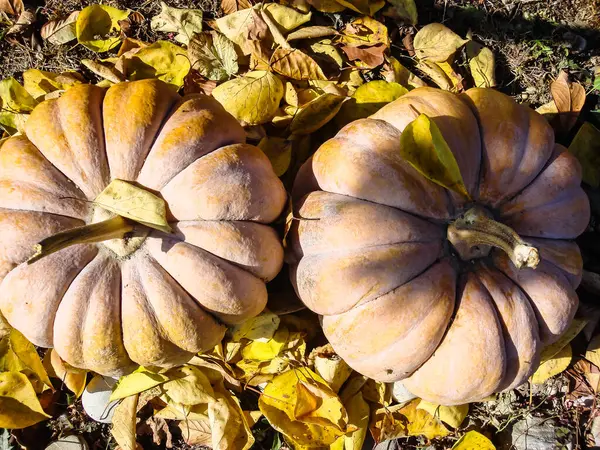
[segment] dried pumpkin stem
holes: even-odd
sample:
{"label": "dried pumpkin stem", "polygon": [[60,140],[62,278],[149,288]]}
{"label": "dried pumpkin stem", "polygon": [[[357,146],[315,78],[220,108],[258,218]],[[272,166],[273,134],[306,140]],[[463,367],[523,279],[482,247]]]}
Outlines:
{"label": "dried pumpkin stem", "polygon": [[44,239],[35,245],[35,254],[26,262],[29,264],[33,263],[44,257],[70,246],[78,244],[99,242],[112,239],[123,238],[125,234],[134,230],[136,224],[120,216],[116,216],[112,218],[101,222],[75,228],[61,232]]}
{"label": "dried pumpkin stem", "polygon": [[472,254],[471,249],[480,245],[492,246],[501,249],[506,253],[517,268],[526,267],[535,268],[540,261],[538,249],[524,241],[520,237],[513,229],[492,219],[486,211],[478,207],[474,207],[468,211],[461,217],[449,225],[447,234],[449,240],[457,250],[463,259],[469,259]]}

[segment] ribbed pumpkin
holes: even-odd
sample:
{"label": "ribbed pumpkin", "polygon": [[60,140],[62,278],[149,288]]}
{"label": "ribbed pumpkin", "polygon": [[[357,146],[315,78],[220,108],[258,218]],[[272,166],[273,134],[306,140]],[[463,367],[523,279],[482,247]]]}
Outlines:
{"label": "ribbed pumpkin", "polygon": [[[266,224],[278,217],[286,204],[286,193],[265,155],[256,147],[245,144],[245,131],[213,98],[197,94],[181,98],[168,85],[155,79],[117,84],[107,90],[91,85],[76,85],[58,99],[45,101],[35,108],[26,125],[26,135],[10,138],[0,148],[0,308],[7,321],[38,346],[53,347],[68,364],[107,375],[120,375],[139,365],[168,366],[183,362],[193,354],[213,347],[223,338],[226,324],[237,323],[260,313],[268,300],[265,282],[274,278],[282,266],[283,250],[276,232]],[[165,199],[173,234],[138,227],[122,239],[72,245],[28,265],[35,243],[59,232],[110,219],[111,214],[92,202],[113,178],[128,181]]]}
{"label": "ribbed pumpkin", "polygon": [[[579,303],[575,290],[581,279],[582,261],[578,247],[573,241],[586,227],[590,216],[588,198],[580,187],[581,169],[576,159],[554,140],[553,130],[539,114],[492,89],[471,89],[460,95],[430,88],[418,88],[389,104],[369,118],[352,122],[322,146],[302,168],[294,185],[295,217],[289,236],[292,281],[300,298],[312,310],[322,315],[322,329],[336,351],[357,371],[374,379],[389,382],[401,380],[413,394],[435,403],[447,405],[467,403],[522,384],[539,365],[540,348],[555,341],[571,323]],[[401,132],[420,114],[426,114],[436,124],[453,152],[472,202],[429,181],[402,158],[399,149]]]}

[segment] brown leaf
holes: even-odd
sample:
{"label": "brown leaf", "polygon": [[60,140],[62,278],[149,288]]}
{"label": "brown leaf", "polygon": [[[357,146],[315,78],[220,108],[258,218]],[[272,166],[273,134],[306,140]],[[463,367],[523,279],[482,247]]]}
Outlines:
{"label": "brown leaf", "polygon": [[125,77],[123,73],[119,72],[114,66],[108,63],[105,63],[88,59],[83,59],[81,62],[82,64],[97,75],[113,83],[117,83],[125,81]]}
{"label": "brown leaf", "polygon": [[245,9],[252,7],[252,3],[248,0],[221,0],[221,8],[226,15]]}
{"label": "brown leaf", "polygon": [[36,20],[36,13],[32,10],[24,10],[19,16],[15,24],[7,30],[6,35],[14,34],[20,34],[24,33],[33,29],[32,26]]}
{"label": "brown leaf", "polygon": [[350,60],[360,60],[370,68],[374,68],[377,67],[385,62],[384,54],[387,48],[386,44],[378,44],[373,46],[363,46],[359,47],[347,46],[342,46],[342,49]]}
{"label": "brown leaf", "polygon": [[250,70],[270,70],[270,61],[272,52],[266,44],[262,41],[247,41],[247,48],[250,49],[250,62],[249,66]]}
{"label": "brown leaf", "polygon": [[551,84],[551,93],[558,111],[558,122],[561,131],[568,132],[575,124],[582,108],[585,102],[585,90],[578,82],[572,83],[569,81],[568,74],[562,70],[556,81]]}
{"label": "brown leaf", "polygon": [[75,29],[76,25],[76,21],[80,11],[75,11],[66,18],[51,20],[43,25],[40,31],[41,37],[53,44],[58,45],[64,44],[76,39]]}
{"label": "brown leaf", "polygon": [[287,41],[297,40],[302,39],[309,39],[330,36],[336,35],[338,33],[334,28],[326,26],[310,26],[308,27],[301,28],[291,33],[287,37]]}
{"label": "brown leaf", "polygon": [[9,15],[19,16],[23,12],[24,8],[23,1],[21,0],[0,0],[0,11],[4,12]]}
{"label": "brown leaf", "polygon": [[253,8],[250,14],[250,23],[247,29],[246,37],[250,40],[256,40],[261,41],[268,37],[269,33],[269,29],[267,23],[264,21],[262,16],[257,13]]}
{"label": "brown leaf", "polygon": [[327,79],[318,65],[311,57],[299,50],[295,49],[291,49],[277,48],[270,59],[272,69],[284,76],[296,80],[325,80]]}
{"label": "brown leaf", "polygon": [[167,422],[162,418],[153,416],[149,418],[142,424],[138,425],[137,430],[137,435],[150,435],[154,444],[159,447],[169,449],[173,448],[173,443],[172,441],[173,437],[169,429]]}
{"label": "brown leaf", "polygon": [[212,435],[208,418],[204,421],[196,420],[188,420],[179,422],[178,425],[181,430],[181,433],[184,440],[188,445],[199,445],[210,446],[212,443]]}

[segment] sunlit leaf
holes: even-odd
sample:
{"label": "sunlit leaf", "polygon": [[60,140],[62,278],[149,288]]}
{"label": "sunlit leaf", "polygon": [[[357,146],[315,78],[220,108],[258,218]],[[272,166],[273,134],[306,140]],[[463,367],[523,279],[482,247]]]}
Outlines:
{"label": "sunlit leaf", "polygon": [[390,44],[387,27],[382,23],[370,17],[360,17],[347,24],[342,33],[340,40],[344,45],[355,46],[368,46],[380,44],[384,44],[386,48]]}
{"label": "sunlit leaf", "polygon": [[221,8],[225,15],[229,15],[238,11],[253,7],[249,0],[221,0]]}
{"label": "sunlit leaf", "polygon": [[453,89],[453,85],[452,81],[438,63],[433,61],[427,60],[423,60],[417,64],[417,68],[423,72],[441,89],[450,91]]}
{"label": "sunlit leaf", "polygon": [[410,71],[404,66],[394,57],[388,57],[386,60],[386,64],[382,70],[382,74],[387,82],[395,82],[405,87],[417,88],[418,87],[426,86],[426,83]]}
{"label": "sunlit leaf", "polygon": [[43,410],[37,398],[33,387],[27,377],[23,374],[19,372],[0,372],[0,428],[16,429],[25,428],[39,422],[51,418]]}
{"label": "sunlit leaf", "polygon": [[580,318],[574,318],[565,332],[563,332],[557,340],[550,345],[543,348],[540,357],[542,362],[550,359],[556,355],[582,331],[589,321],[588,319]]}
{"label": "sunlit leaf", "polygon": [[199,9],[178,8],[170,7],[164,2],[160,1],[161,12],[152,18],[150,25],[152,30],[156,31],[177,33],[174,38],[176,41],[187,45],[195,33],[200,33],[202,29],[203,12]]}
{"label": "sunlit leaf", "polygon": [[65,90],[76,84],[80,84],[81,82],[78,78],[77,74],[71,73],[65,73],[61,74],[33,69],[27,69],[23,74],[24,88],[33,98],[38,99],[52,92],[61,90]]}
{"label": "sunlit leaf", "polygon": [[284,86],[280,79],[272,73],[264,71],[256,71],[247,73],[243,76],[224,83],[218,86],[213,90],[212,94],[224,107],[230,113],[239,120],[249,125],[255,125],[268,122],[275,114],[284,93]]}
{"label": "sunlit leaf", "polygon": [[10,77],[0,81],[0,107],[4,112],[19,113],[30,113],[37,104],[37,102],[17,80],[12,77]]}
{"label": "sunlit leaf", "polygon": [[239,69],[237,59],[237,54],[232,42],[227,39],[224,35],[215,31],[196,34],[189,43],[188,48],[188,53],[192,67],[209,80],[222,81],[237,73]]}
{"label": "sunlit leaf", "polygon": [[214,450],[226,450],[233,449],[248,450],[254,443],[254,439],[242,410],[234,397],[228,391],[223,390],[215,392],[216,400],[208,405],[208,414],[211,431],[211,448]]}
{"label": "sunlit leaf", "polygon": [[279,47],[273,54],[270,60],[272,69],[284,76],[296,80],[325,80],[327,79],[319,66],[311,57],[299,50],[295,49],[287,49]]}
{"label": "sunlit leaf", "polygon": [[59,356],[55,349],[49,349],[44,357],[43,363],[50,377],[51,376],[60,379],[68,389],[72,391],[78,399],[82,394],[86,385],[87,371],[83,370],[75,370],[66,364]]}
{"label": "sunlit leaf", "polygon": [[467,43],[466,48],[470,71],[476,86],[483,88],[496,86],[495,73],[495,58],[493,53],[489,48],[485,47],[478,43],[471,40]]}
{"label": "sunlit leaf", "polygon": [[461,175],[460,170],[452,152],[442,135],[437,125],[424,114],[420,114],[413,122],[409,123],[401,135],[400,140],[400,153],[407,162],[428,179],[446,188],[456,192],[468,198],[468,194]]}
{"label": "sunlit leaf", "polygon": [[44,384],[52,389],[52,384],[36,350],[33,344],[28,341],[18,330],[12,328],[8,334],[0,342],[0,372],[16,372],[31,371]]}
{"label": "sunlit leaf", "polygon": [[575,124],[581,110],[585,104],[586,96],[583,86],[577,82],[570,82],[566,71],[561,71],[558,78],[551,84],[550,89],[554,102],[559,113],[558,118],[558,122],[560,125],[560,130],[567,133]]}
{"label": "sunlit leaf", "polygon": [[88,59],[84,59],[80,62],[91,71],[102,78],[111,82],[112,83],[117,83],[125,81],[125,75],[117,70],[112,64],[102,62]]}
{"label": "sunlit leaf", "polygon": [[233,327],[231,330],[233,341],[238,341],[242,339],[257,340],[265,342],[272,338],[280,323],[279,316],[267,310],[265,310],[259,315]]}
{"label": "sunlit leaf", "polygon": [[372,16],[378,11],[385,5],[385,0],[335,0],[340,4],[354,11],[368,16]]}
{"label": "sunlit leaf", "polygon": [[569,151],[577,158],[581,165],[582,169],[582,178],[584,182],[593,187],[598,188],[600,185],[600,130],[590,123],[586,121],[578,131],[576,135],[573,139],[569,147]]}
{"label": "sunlit leaf", "polygon": [[376,44],[378,45],[366,46],[343,46],[341,47],[349,60],[358,62],[355,64],[361,63],[363,68],[369,68],[373,69],[383,64],[385,60],[384,54],[388,48],[383,44]]}
{"label": "sunlit leaf", "polygon": [[427,25],[418,31],[414,38],[413,45],[416,55],[419,59],[437,62],[447,61],[455,52],[469,41],[462,38],[447,27],[438,23],[433,23]]}
{"label": "sunlit leaf", "polygon": [[156,386],[163,384],[171,379],[168,375],[156,373],[150,371],[143,367],[140,367],[133,372],[120,378],[115,387],[110,397],[110,401],[132,396],[133,395],[150,389]]}
{"label": "sunlit leaf", "polygon": [[111,433],[122,450],[136,450],[136,414],[138,399],[138,394],[124,398],[115,409],[115,410],[112,420],[112,426]]}
{"label": "sunlit leaf", "polygon": [[340,109],[347,97],[326,93],[311,101],[302,107],[295,116],[290,125],[290,130],[293,134],[300,135],[310,134],[317,130],[333,119]]}
{"label": "sunlit leaf", "polygon": [[166,205],[164,200],[150,192],[119,179],[115,179],[95,198],[94,203],[99,206],[118,215],[135,221],[152,228],[167,232],[172,231],[166,219]]}
{"label": "sunlit leaf", "polygon": [[74,40],[77,38],[76,31],[76,23],[80,11],[74,11],[67,17],[63,19],[56,19],[46,22],[42,27],[40,31],[41,37],[46,40],[55,45],[60,45],[65,44]]}
{"label": "sunlit leaf", "polygon": [[545,361],[542,361],[540,365],[533,375],[532,375],[530,380],[532,384],[542,384],[548,379],[561,373],[569,367],[572,357],[572,350],[570,344],[566,346],[559,352],[551,358]]}
{"label": "sunlit leaf", "polygon": [[328,345],[315,349],[312,355],[314,359],[314,371],[323,378],[334,392],[339,392],[340,388],[348,378],[352,372],[352,370],[344,360],[335,353],[332,346],[329,343]]}
{"label": "sunlit leaf", "polygon": [[271,137],[267,136],[259,142],[258,147],[266,154],[270,161],[277,176],[280,177],[287,171],[291,163],[292,151],[292,142],[288,139],[277,137]]}
{"label": "sunlit leaf", "polygon": [[117,46],[121,40],[121,28],[118,22],[125,19],[129,16],[129,11],[125,11],[106,5],[93,4],[85,8],[79,13],[76,23],[76,36],[79,43],[96,52],[106,52]]}
{"label": "sunlit leaf", "polygon": [[326,26],[311,26],[307,27],[304,27],[290,33],[287,37],[287,41],[297,40],[304,39],[313,39],[322,37],[333,36],[337,34],[337,32],[334,28]]}
{"label": "sunlit leaf", "polygon": [[272,338],[266,341],[252,341],[243,347],[242,348],[242,355],[245,360],[265,361],[269,361],[281,353],[284,347],[287,343],[289,338],[289,330],[285,327],[280,327],[275,333]]}
{"label": "sunlit leaf", "polygon": [[452,448],[452,450],[496,450],[496,448],[490,440],[479,432],[473,430],[468,432],[457,441]]}
{"label": "sunlit leaf", "polygon": [[340,12],[346,9],[346,7],[334,0],[307,0],[308,3],[316,10],[320,12],[327,13],[335,13]]}
{"label": "sunlit leaf", "polygon": [[9,15],[18,16],[22,13],[24,9],[24,5],[22,0],[0,0],[0,11],[1,11]]}
{"label": "sunlit leaf", "polygon": [[407,93],[408,89],[397,83],[392,83],[381,80],[376,80],[364,84],[358,87],[349,101],[345,102],[336,118],[336,123],[341,126],[356,120],[370,116],[387,104]]}
{"label": "sunlit leaf", "polygon": [[417,409],[421,409],[426,411],[431,415],[439,419],[454,428],[458,428],[462,424],[468,413],[469,409],[469,405],[446,406],[434,404],[423,400],[417,405]]}
{"label": "sunlit leaf", "polygon": [[151,45],[139,49],[136,53],[125,59],[124,66],[124,70],[129,80],[135,80],[152,78],[156,78],[172,85],[177,89],[183,86],[184,80],[190,69],[190,62],[188,58],[187,53],[184,49],[168,41],[157,41]]}
{"label": "sunlit leaf", "polygon": [[172,380],[162,384],[163,391],[175,402],[187,405],[193,405],[203,403],[209,403],[215,400],[215,394],[211,385],[210,381],[200,368],[193,366],[187,365],[185,366],[171,369],[166,374]]}

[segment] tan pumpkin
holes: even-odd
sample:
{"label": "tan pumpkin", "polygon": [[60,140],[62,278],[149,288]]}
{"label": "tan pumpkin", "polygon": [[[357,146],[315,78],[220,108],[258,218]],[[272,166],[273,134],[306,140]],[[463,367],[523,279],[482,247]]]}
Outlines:
{"label": "tan pumpkin", "polygon": [[[580,186],[581,169],[576,159],[554,140],[553,130],[539,114],[492,89],[470,89],[461,96],[430,88],[418,88],[387,105],[371,117],[348,124],[334,138],[324,143],[302,168],[295,182],[296,218],[289,234],[291,277],[300,298],[312,310],[322,315],[323,331],[335,349],[357,372],[385,382],[401,380],[414,395],[444,405],[468,403],[523,383],[538,366],[541,347],[555,341],[569,326],[579,303],[575,290],[581,280],[582,261],[578,247],[572,240],[586,228],[590,215],[588,199]],[[473,203],[424,178],[400,156],[399,143],[402,130],[421,113],[432,118],[452,150]]]}
{"label": "tan pumpkin", "polygon": [[[223,338],[226,324],[237,323],[261,313],[267,301],[266,283],[280,271],[284,254],[277,233],[267,225],[280,215],[286,203],[286,193],[265,155],[256,147],[245,144],[245,131],[213,98],[201,95],[181,97],[157,79],[115,84],[107,90],[91,85],[76,85],[58,99],[46,101],[36,107],[26,125],[26,135],[8,139],[0,149],[0,310],[10,324],[38,346],[53,347],[68,364],[107,375],[120,375],[138,365],[167,366],[183,362],[193,354],[213,347]],[[128,181],[160,195],[166,201],[173,235],[138,226],[122,239],[73,245],[28,265],[35,243],[58,232],[110,219],[111,213],[91,203],[113,178]]]}

